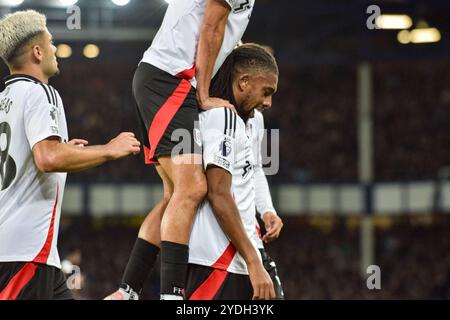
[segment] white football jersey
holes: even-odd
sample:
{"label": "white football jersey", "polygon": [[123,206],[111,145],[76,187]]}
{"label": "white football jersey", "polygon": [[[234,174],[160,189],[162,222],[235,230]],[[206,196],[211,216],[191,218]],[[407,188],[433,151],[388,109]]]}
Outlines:
{"label": "white football jersey", "polygon": [[[252,137],[246,134],[246,125],[242,119],[233,112],[225,108],[216,108],[200,113],[200,129],[203,148],[203,161],[205,169],[210,165],[216,166],[228,171],[232,176],[231,192],[238,207],[243,225],[258,254],[257,247],[254,236],[256,223],[255,194],[253,176],[255,163],[252,150]],[[238,253],[220,226],[208,201],[206,199],[199,208],[194,222],[189,245],[189,263],[207,266],[239,274],[249,274],[244,260]]]}
{"label": "white football jersey", "polygon": [[56,246],[57,242],[61,208],[66,178],[66,173],[42,173],[36,167],[33,156],[32,149],[35,144],[51,136],[56,136],[66,143],[68,139],[66,120],[62,101],[57,91],[52,87],[41,82],[33,77],[22,75],[13,75],[5,79],[6,88],[0,94],[0,262],[36,262],[50,265],[60,268],[60,261]]}
{"label": "white football jersey", "polygon": [[[200,30],[203,21],[206,5],[209,0],[174,0],[170,2],[161,26],[154,39],[151,46],[144,54],[142,61],[150,64],[172,75],[185,74],[184,78],[192,79],[191,83],[195,86],[195,68],[196,50],[198,42]],[[242,38],[250,19],[254,5],[255,0],[223,0],[231,9],[225,30],[224,39],[215,64],[213,75],[215,75],[218,70],[228,56]]]}

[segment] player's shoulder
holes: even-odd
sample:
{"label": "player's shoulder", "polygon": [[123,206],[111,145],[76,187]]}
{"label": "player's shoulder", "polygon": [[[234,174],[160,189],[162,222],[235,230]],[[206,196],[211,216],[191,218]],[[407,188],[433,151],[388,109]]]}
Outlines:
{"label": "player's shoulder", "polygon": [[232,134],[236,131],[237,115],[232,111],[228,108],[223,107],[221,108],[214,108],[204,111],[200,112],[200,122],[204,130],[207,129],[213,129],[222,131],[225,134]]}
{"label": "player's shoulder", "polygon": [[200,119],[204,121],[215,122],[223,122],[228,119],[233,117],[232,116],[233,112],[229,109],[224,107],[219,107],[221,108],[214,108],[200,112]]}
{"label": "player's shoulder", "polygon": [[5,78],[5,84],[6,88],[12,88],[16,87],[20,93],[20,95],[24,95],[27,99],[33,102],[37,102],[46,101],[50,104],[56,104],[56,97],[60,95],[58,93],[52,86],[43,83],[37,79],[31,76],[27,75],[17,74],[19,75],[11,75]]}

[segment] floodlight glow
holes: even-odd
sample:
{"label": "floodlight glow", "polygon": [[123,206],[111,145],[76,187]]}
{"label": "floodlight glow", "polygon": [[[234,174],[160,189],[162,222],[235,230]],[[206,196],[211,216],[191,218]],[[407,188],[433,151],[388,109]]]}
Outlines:
{"label": "floodlight glow", "polygon": [[119,6],[123,6],[127,5],[130,1],[131,0],[111,0],[115,5]]}
{"label": "floodlight glow", "polygon": [[79,1],[77,0],[60,0],[58,1],[62,4],[60,5],[66,6],[70,6],[74,5]]}
{"label": "floodlight glow", "polygon": [[59,58],[68,58],[72,56],[72,49],[69,45],[65,44],[61,44],[57,46],[56,56]]}
{"label": "floodlight glow", "polygon": [[12,7],[21,5],[24,1],[25,0],[0,0],[0,5],[10,6]]}
{"label": "floodlight glow", "polygon": [[376,23],[379,28],[384,29],[407,29],[411,27],[413,22],[411,18],[407,15],[381,15],[376,19]]}
{"label": "floodlight glow", "polygon": [[94,44],[89,44],[87,45],[86,45],[83,51],[83,53],[86,58],[93,59],[98,57],[100,53],[100,50],[98,46]]}
{"label": "floodlight glow", "polygon": [[430,43],[439,42],[441,39],[441,35],[440,31],[436,28],[418,28],[420,29],[415,29],[410,32],[411,42],[414,43]]}
{"label": "floodlight glow", "polygon": [[407,44],[411,42],[411,38],[410,33],[408,30],[403,30],[399,32],[397,36],[398,41],[402,44]]}

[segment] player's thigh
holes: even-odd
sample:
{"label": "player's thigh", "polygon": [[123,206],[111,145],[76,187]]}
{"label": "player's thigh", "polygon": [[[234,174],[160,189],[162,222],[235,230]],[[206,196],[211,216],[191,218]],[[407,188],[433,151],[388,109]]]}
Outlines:
{"label": "player's thigh", "polygon": [[184,191],[189,192],[193,190],[201,190],[206,192],[206,178],[202,164],[202,158],[200,154],[185,154],[172,157],[166,156],[158,158],[159,163],[168,176],[174,187],[174,191]]}
{"label": "player's thigh", "polygon": [[174,190],[174,185],[169,175],[160,164],[159,164],[155,167],[157,172],[161,179],[162,179],[164,192],[163,199],[164,202],[168,202],[168,201],[172,195]]}

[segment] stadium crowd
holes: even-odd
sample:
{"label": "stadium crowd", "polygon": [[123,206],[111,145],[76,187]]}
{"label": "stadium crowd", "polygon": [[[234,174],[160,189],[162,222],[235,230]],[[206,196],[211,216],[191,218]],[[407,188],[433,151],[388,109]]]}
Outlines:
{"label": "stadium crowd", "polygon": [[[359,260],[359,234],[358,221],[341,218],[285,218],[285,228],[280,239],[267,246],[268,251],[277,263],[287,299],[450,299],[450,239],[447,235],[450,228],[450,216],[433,216],[430,221],[417,222],[407,216],[379,222],[376,231],[376,257],[374,263],[381,267],[381,290],[369,290],[366,285],[368,274],[361,278]],[[115,220],[92,221],[79,219],[65,223],[62,230],[60,246],[63,258],[76,250],[80,250],[82,257],[80,266],[84,277],[84,286],[77,297],[87,299],[101,299],[115,289],[123,271],[137,231],[137,227]],[[146,282],[143,299],[158,299],[158,270],[154,270]],[[120,233],[120,242],[116,239]]]}
{"label": "stadium crowd", "polygon": [[[357,71],[355,65],[323,65],[293,66],[283,65],[281,69],[279,91],[274,97],[273,108],[265,113],[267,128],[280,129],[280,171],[272,180],[283,182],[338,181],[356,181],[358,177],[357,104]],[[434,61],[378,62],[373,64],[373,107],[375,175],[377,180],[409,180],[434,178],[440,168],[450,164],[450,133],[448,124],[450,120],[450,59]],[[140,135],[135,126],[136,116],[131,95],[131,82],[135,66],[128,64],[100,64],[72,63],[62,65],[63,72],[53,83],[64,99],[71,137],[87,138],[91,143],[101,143],[123,130],[132,131]],[[147,170],[138,156],[83,173],[71,176],[72,181],[155,181],[155,170]]]}

